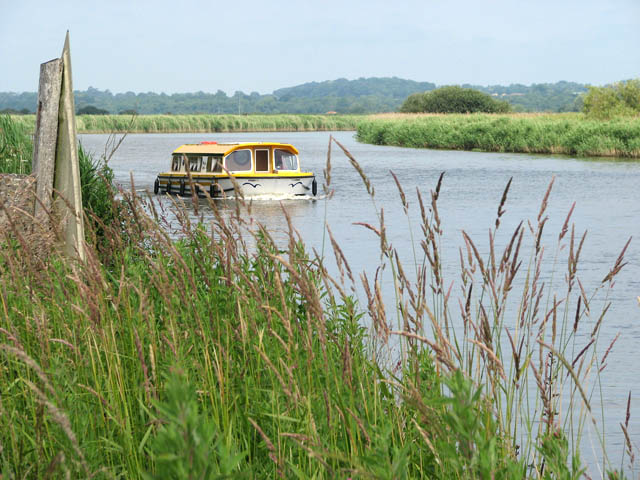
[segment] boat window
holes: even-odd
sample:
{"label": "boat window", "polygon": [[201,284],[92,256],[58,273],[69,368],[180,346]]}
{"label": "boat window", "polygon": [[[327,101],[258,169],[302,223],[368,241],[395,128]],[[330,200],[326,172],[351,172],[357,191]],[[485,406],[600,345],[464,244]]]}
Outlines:
{"label": "boat window", "polygon": [[274,166],[276,170],[298,170],[298,162],[297,155],[285,150],[279,149],[274,149]]}
{"label": "boat window", "polygon": [[214,173],[222,171],[221,166],[221,157],[219,156],[208,156],[206,159],[206,168],[204,164],[204,158],[203,161],[203,167],[205,167],[207,172],[214,172]]}
{"label": "boat window", "polygon": [[243,149],[241,150],[237,150],[229,154],[225,159],[225,165],[228,171],[232,172],[237,171],[246,171],[251,170],[251,151],[247,149]]}
{"label": "boat window", "polygon": [[202,162],[202,157],[200,156],[189,156],[189,170],[192,172],[198,172],[201,170]]}
{"label": "boat window", "polygon": [[174,171],[178,171],[180,170],[181,162],[180,155],[174,155],[172,159],[172,165],[171,170]]}

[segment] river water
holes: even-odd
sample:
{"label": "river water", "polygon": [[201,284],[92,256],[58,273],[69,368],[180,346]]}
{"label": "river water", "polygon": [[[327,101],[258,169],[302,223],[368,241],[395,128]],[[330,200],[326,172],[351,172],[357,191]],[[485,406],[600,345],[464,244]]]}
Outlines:
{"label": "river water", "polygon": [[[495,240],[497,251],[501,251],[520,221],[536,223],[541,201],[551,180],[556,178],[549,198],[543,242],[547,249],[546,257],[551,261],[556,253],[559,234],[572,203],[577,203],[572,218],[577,235],[588,232],[580,258],[578,276],[587,293],[594,291],[611,268],[629,237],[634,237],[625,255],[627,264],[616,278],[614,289],[601,289],[591,305],[592,312],[599,312],[607,297],[613,303],[604,320],[599,342],[600,359],[611,341],[620,333],[601,377],[605,440],[613,467],[619,467],[624,441],[619,424],[624,421],[628,394],[631,390],[631,418],[628,429],[632,440],[640,448],[640,254],[640,162],[520,154],[422,150],[367,145],[356,142],[353,132],[334,132],[334,136],[354,155],[375,188],[375,207],[360,178],[336,145],[332,147],[331,187],[336,192],[330,200],[287,199],[282,202],[307,245],[322,251],[325,219],[356,275],[365,270],[371,279],[380,260],[379,239],[371,232],[353,222],[363,222],[378,225],[375,208],[383,209],[389,240],[399,252],[407,271],[411,271],[415,247],[420,262],[420,212],[416,194],[418,188],[427,204],[441,172],[445,172],[439,202],[443,231],[442,254],[446,286],[453,282],[452,297],[459,297],[459,249],[464,246],[462,230],[469,234],[485,259],[489,246],[488,231],[494,224],[497,210],[506,183],[513,178],[499,232]],[[168,169],[171,152],[180,144],[204,141],[271,141],[291,143],[299,149],[302,169],[313,171],[322,186],[329,136],[327,132],[299,133],[175,134],[134,134],[127,136],[110,161],[118,184],[128,189],[132,174],[136,189],[151,189],[157,173]],[[287,225],[279,201],[255,201],[252,206],[252,217],[266,225],[275,237],[285,241]],[[104,153],[107,135],[81,135],[82,145],[99,156]],[[551,288],[561,298],[566,290],[563,279],[566,268],[565,250],[559,254],[565,260],[553,268],[556,272]],[[583,457],[592,465],[600,458],[590,447],[598,442],[593,431],[583,444]],[[390,169],[396,174],[407,196],[410,206],[409,219],[405,216]],[[388,310],[393,311],[393,289],[389,274],[382,282]],[[600,411],[599,389],[595,389],[591,402]],[[551,282],[551,272],[542,272],[548,287]],[[331,248],[325,244],[323,253],[332,258]],[[458,300],[449,303],[456,314]],[[232,209],[234,205],[220,202],[223,207]],[[359,291],[361,304],[367,304]],[[168,201],[158,195],[157,201]]]}

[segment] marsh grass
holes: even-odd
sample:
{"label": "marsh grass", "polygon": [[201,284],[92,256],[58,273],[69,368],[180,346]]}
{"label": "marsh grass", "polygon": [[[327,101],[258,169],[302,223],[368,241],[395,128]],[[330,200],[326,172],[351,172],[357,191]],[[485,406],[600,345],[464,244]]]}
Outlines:
{"label": "marsh grass", "polygon": [[[265,132],[278,131],[318,131],[355,130],[357,122],[364,117],[356,115],[288,115],[284,114],[270,115],[227,115],[196,114],[192,115],[141,115],[132,117],[125,115],[80,115],[76,116],[78,133],[200,133],[261,131]],[[13,118],[31,129],[34,129],[35,116],[13,116]]]}
{"label": "marsh grass", "polygon": [[[182,239],[176,242],[168,235],[163,211],[150,199],[131,191],[108,196],[116,216],[102,225],[104,242],[99,249],[89,243],[85,265],[54,255],[42,261],[31,243],[18,250],[6,231],[0,242],[0,459],[3,477],[180,478],[577,478],[582,472],[577,446],[582,426],[592,424],[591,397],[604,361],[598,338],[605,311],[591,311],[592,297],[584,292],[577,271],[583,237],[576,235],[568,215],[557,242],[568,253],[565,285],[542,285],[539,275],[545,249],[541,243],[551,185],[543,197],[538,218],[517,227],[504,251],[497,252],[491,240],[485,257],[468,234],[461,254],[460,295],[452,294],[443,275],[439,197],[443,175],[427,199],[417,192],[421,221],[414,280],[387,238],[383,210],[378,211],[378,225],[361,224],[381,241],[375,274],[353,272],[331,231],[327,232],[341,277],[330,276],[327,256],[308,253],[283,206],[288,228],[288,245],[278,245],[264,227],[247,225],[244,214],[251,206],[237,199],[235,212],[225,213],[211,200],[212,222],[196,225],[179,199],[174,205]],[[394,276],[395,308],[385,307],[380,282],[390,272]],[[625,262],[623,251],[597,289],[608,290]],[[358,172],[373,202],[374,187],[355,158],[336,141]],[[359,305],[350,293],[359,280],[366,294],[366,305]],[[499,229],[510,187],[506,186],[491,236]],[[513,295],[519,305],[515,318],[506,312]],[[525,234],[533,237],[531,252],[521,250]],[[331,150],[324,176],[330,193]],[[397,182],[404,209],[410,211],[405,192]],[[585,349],[577,337],[584,330],[590,340]],[[392,339],[402,343],[400,357]],[[603,471],[613,469],[605,457]]]}
{"label": "marsh grass", "polygon": [[28,174],[31,172],[31,162],[33,147],[33,143],[27,129],[8,115],[0,115],[0,173],[5,173]]}
{"label": "marsh grass", "polygon": [[502,115],[479,114],[463,115],[423,114],[413,115],[391,114],[371,116],[359,123],[357,127],[357,140],[367,143],[407,147],[500,152],[560,154],[584,157],[596,156],[640,158],[640,118],[621,118],[604,121],[588,119],[583,114],[516,114]]}

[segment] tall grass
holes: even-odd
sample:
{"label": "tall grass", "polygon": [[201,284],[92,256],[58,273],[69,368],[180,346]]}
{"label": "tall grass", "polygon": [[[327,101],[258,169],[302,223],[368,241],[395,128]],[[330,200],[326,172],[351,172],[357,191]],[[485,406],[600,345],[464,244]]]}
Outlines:
{"label": "tall grass", "polygon": [[31,172],[31,163],[33,147],[33,143],[26,127],[15,121],[9,115],[0,115],[0,173],[8,173],[27,174]]}
{"label": "tall grass", "polygon": [[[126,236],[114,224],[108,268],[93,251],[85,268],[54,257],[44,264],[31,265],[29,252],[23,252],[20,259],[5,249],[1,258],[3,302],[0,356],[3,392],[2,417],[2,464],[8,466],[7,475],[36,476],[64,474],[139,477],[146,471],[161,477],[167,469],[210,467],[214,471],[257,478],[287,476],[330,478],[370,473],[386,477],[430,475],[434,470],[433,455],[424,446],[421,431],[397,404],[393,389],[367,354],[365,329],[359,323],[361,316],[352,300],[337,302],[325,286],[321,265],[310,260],[294,237],[288,253],[280,252],[264,230],[258,236],[257,252],[250,256],[236,237],[238,224],[227,224],[220,216],[215,240],[183,221],[185,239],[175,245],[145,212],[138,198],[125,196],[131,211],[123,219]],[[424,394],[440,398],[427,353],[421,355]],[[201,453],[191,461],[183,447]],[[194,435],[199,431],[207,441],[203,446]]]}
{"label": "tall grass", "polygon": [[[495,251],[492,242],[485,257],[466,233],[466,251],[462,251],[460,313],[456,315],[443,273],[438,202],[442,177],[427,199],[418,196],[422,219],[418,278],[410,281],[396,251],[387,239],[382,210],[377,225],[362,224],[380,238],[380,267],[373,278],[361,274],[367,305],[360,305],[348,294],[357,278],[329,231],[341,278],[330,277],[326,258],[308,253],[289,220],[288,245],[277,245],[264,227],[249,228],[241,212],[248,207],[239,202],[235,214],[224,214],[210,201],[213,219],[210,225],[191,224],[189,212],[175,205],[183,239],[174,243],[165,231],[163,213],[134,192],[122,192],[114,221],[103,225],[105,244],[99,251],[89,244],[86,264],[77,264],[54,254],[44,261],[33,244],[17,252],[8,233],[0,243],[0,459],[3,477],[206,478],[576,478],[583,472],[575,443],[576,432],[590,419],[590,375],[601,367],[598,339],[603,312],[596,312],[575,275],[582,243],[567,218],[557,243],[568,247],[567,280],[563,291],[542,286],[539,275],[544,249],[539,240],[546,221],[547,192],[532,227],[533,245],[526,257],[522,240],[528,230],[519,225],[504,252]],[[393,325],[380,288],[383,272],[393,271],[399,324]],[[624,250],[599,288],[608,289],[624,263]],[[374,188],[354,157],[344,150],[360,173],[369,195],[375,200]],[[520,296],[520,308],[513,318],[507,313],[511,295]],[[509,189],[505,189],[492,236],[499,227]],[[592,340],[584,349],[578,334],[585,329]],[[402,357],[396,354],[393,338],[403,342]],[[405,210],[409,212],[407,196],[397,184]]]}
{"label": "tall grass", "polygon": [[[76,117],[78,132],[83,133],[203,133],[213,132],[284,131],[302,131],[355,130],[357,124],[363,116],[351,115],[288,115],[284,114],[270,115],[222,115],[199,114],[195,115],[143,115],[134,117],[123,115],[80,115]],[[13,117],[18,121],[33,128],[35,117],[26,115]]]}
{"label": "tall grass", "polygon": [[357,129],[357,139],[366,143],[421,148],[472,150],[476,149],[493,152],[507,152],[561,154],[580,156],[640,157],[640,118],[621,118],[605,121],[587,119],[583,114],[519,115],[494,115],[482,114],[460,115],[396,115],[387,116],[373,116],[359,123]]}
{"label": "tall grass", "polygon": [[[437,369],[447,377],[462,371],[486,392],[495,416],[500,437],[510,439],[513,455],[531,462],[534,476],[542,475],[546,460],[541,457],[550,438],[566,438],[573,460],[571,475],[580,475],[579,454],[584,431],[593,428],[599,440],[603,469],[612,468],[606,453],[603,432],[597,424],[591,402],[601,397],[600,374],[615,340],[610,338],[604,346],[599,344],[602,321],[611,304],[594,302],[598,295],[608,298],[615,277],[625,264],[624,256],[631,239],[625,243],[615,263],[592,293],[586,293],[577,273],[580,254],[587,233],[578,236],[571,222],[572,206],[559,233],[556,248],[541,245],[542,234],[548,219],[545,213],[553,179],[542,199],[537,218],[518,225],[503,251],[497,251],[495,243],[512,181],[507,184],[497,211],[494,228],[489,231],[489,247],[478,247],[466,232],[462,231],[465,247],[459,251],[461,296],[451,304],[452,279],[444,279],[441,249],[441,220],[438,210],[439,191],[444,177],[444,172],[427,200],[416,190],[422,221],[421,259],[414,252],[414,262],[419,272],[415,283],[407,279],[399,254],[387,240],[383,211],[378,212],[379,225],[362,224],[379,237],[383,261],[376,271],[392,270],[395,289],[397,328],[390,331],[378,296],[364,276],[363,283],[369,299],[369,311],[375,325],[377,320],[387,335],[398,335],[408,342],[402,352],[412,352],[415,348],[427,347],[433,352]],[[541,279],[545,257],[553,254],[553,276],[544,283]],[[366,189],[373,199],[375,195],[365,174],[356,163]],[[407,196],[396,179],[403,208],[408,213]],[[627,453],[633,464],[633,448],[627,436]],[[565,273],[556,271],[559,265],[568,265]],[[531,244],[531,251],[525,255],[523,245]],[[564,282],[555,280],[558,275]]]}

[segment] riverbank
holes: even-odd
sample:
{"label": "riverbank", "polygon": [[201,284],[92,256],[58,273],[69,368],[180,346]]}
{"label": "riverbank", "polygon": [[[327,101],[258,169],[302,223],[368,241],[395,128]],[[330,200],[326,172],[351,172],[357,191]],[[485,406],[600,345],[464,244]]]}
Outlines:
{"label": "riverbank", "polygon": [[495,152],[561,154],[584,157],[594,156],[640,158],[640,118],[621,118],[608,121],[588,120],[582,114],[569,113],[565,114],[475,114],[466,115],[450,114],[388,114],[368,116],[357,124],[357,139],[365,143],[406,147],[459,150],[477,150]]}
{"label": "riverbank", "polygon": [[[80,115],[76,117],[78,133],[203,133],[226,132],[330,131],[355,130],[358,123],[364,116],[354,115],[286,115],[282,114],[272,115],[216,115],[199,114],[195,115],[142,115],[138,116],[116,115]],[[22,115],[11,117],[18,123],[32,130],[35,126],[35,115]]]}
{"label": "riverbank", "polygon": [[[607,121],[590,120],[577,113],[555,114],[394,114],[356,115],[145,115],[133,117],[124,115],[77,115],[77,128],[79,133],[195,133],[345,131],[355,130],[359,141],[365,143],[406,147],[497,152],[559,154],[583,157],[615,157],[640,158],[640,118],[620,118]],[[35,124],[35,115],[12,116],[16,123],[33,131]]]}

